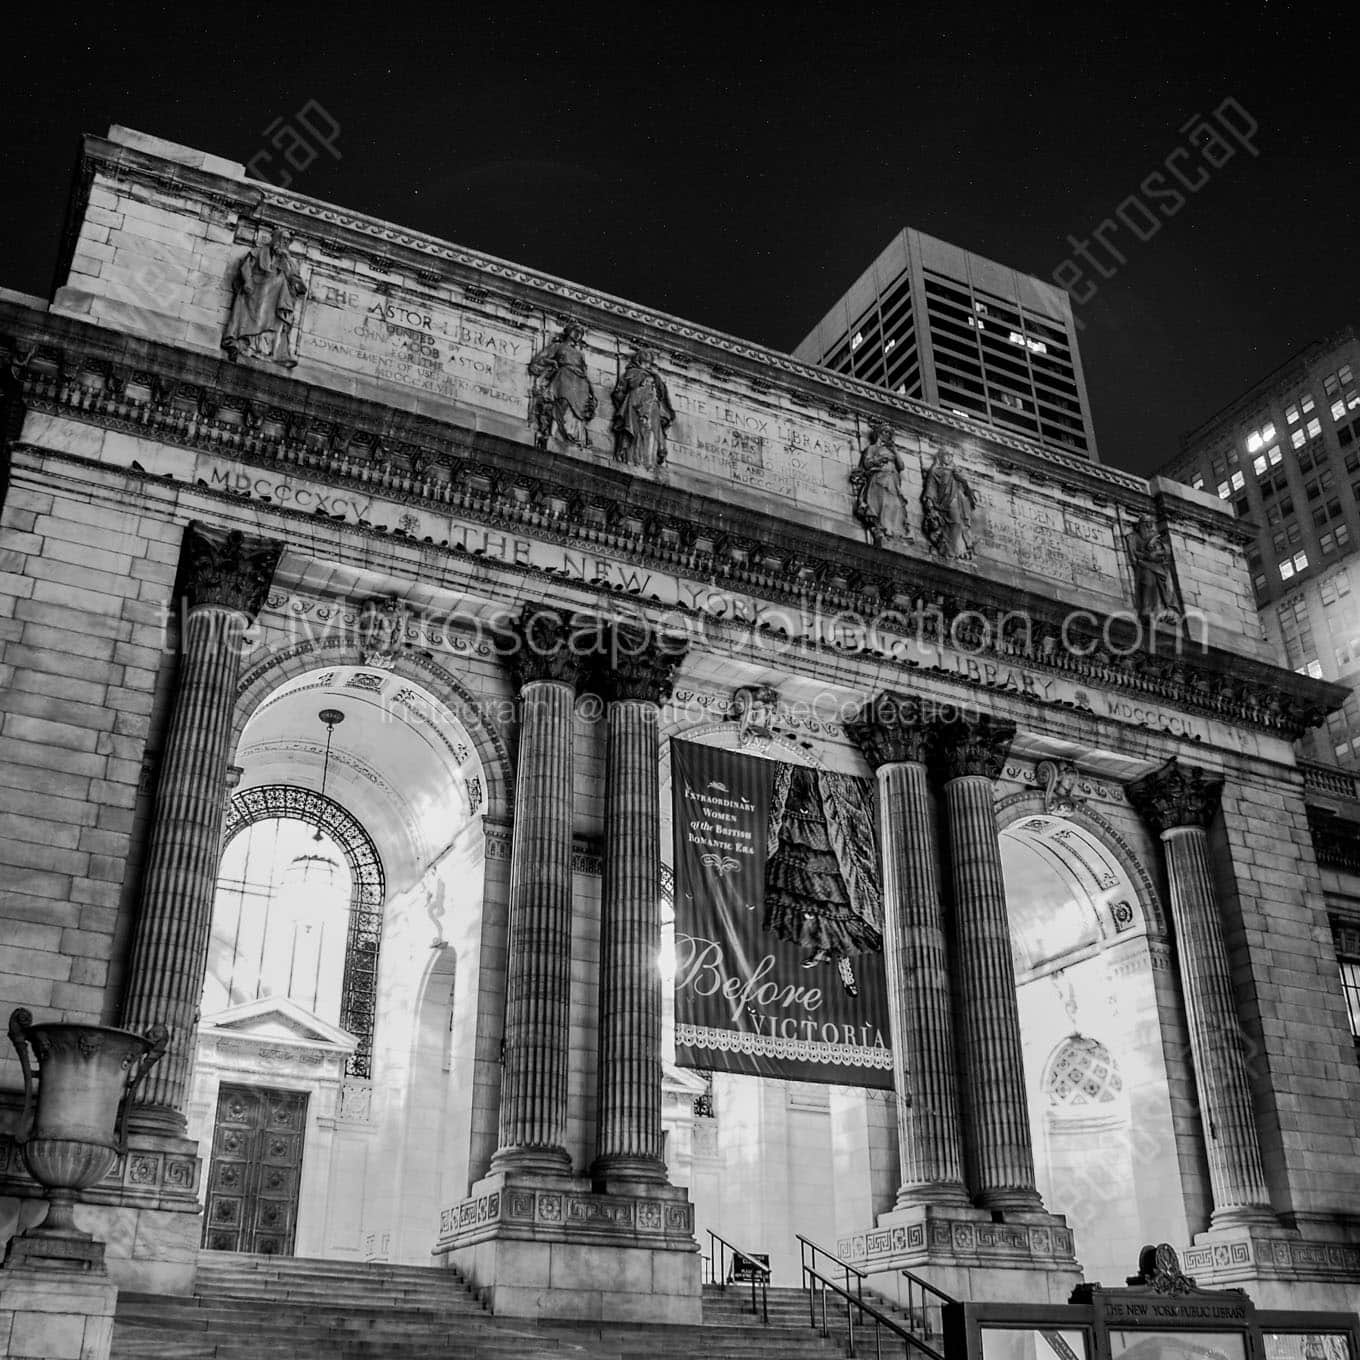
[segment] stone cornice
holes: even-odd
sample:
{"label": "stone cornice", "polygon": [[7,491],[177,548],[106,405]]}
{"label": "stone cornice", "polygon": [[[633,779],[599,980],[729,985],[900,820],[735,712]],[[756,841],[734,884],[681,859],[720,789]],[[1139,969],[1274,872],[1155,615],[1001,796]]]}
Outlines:
{"label": "stone cornice", "polygon": [[[17,368],[21,403],[27,407],[333,485],[353,487],[575,548],[598,549],[658,570],[682,573],[759,599],[871,616],[889,606],[903,614],[922,606],[946,624],[963,614],[1026,616],[1034,622],[1029,650],[1009,636],[977,644],[977,654],[1221,719],[1295,737],[1345,701],[1346,689],[1226,652],[1102,654],[1099,642],[1100,619],[1069,637],[1090,651],[1081,656],[1059,646],[1065,603],[928,561],[890,556],[861,543],[753,510],[739,511],[703,495],[634,479],[621,470],[560,457],[548,463],[525,446],[258,371],[242,373],[225,362],[0,301],[0,371]],[[1116,619],[1108,633],[1113,645],[1127,644]],[[274,507],[273,513],[314,523],[313,517]],[[973,644],[961,632],[956,644],[966,650]]]}

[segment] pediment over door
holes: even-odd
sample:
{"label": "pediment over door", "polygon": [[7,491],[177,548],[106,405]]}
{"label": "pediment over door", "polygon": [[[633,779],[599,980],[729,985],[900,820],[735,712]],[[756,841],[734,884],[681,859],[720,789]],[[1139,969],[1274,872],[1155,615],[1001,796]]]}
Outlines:
{"label": "pediment over door", "polygon": [[312,1069],[332,1067],[339,1073],[358,1042],[355,1036],[313,1014],[286,997],[267,997],[248,1002],[202,1017],[199,1025],[200,1055],[234,1066],[239,1063],[254,1066],[295,1066]]}

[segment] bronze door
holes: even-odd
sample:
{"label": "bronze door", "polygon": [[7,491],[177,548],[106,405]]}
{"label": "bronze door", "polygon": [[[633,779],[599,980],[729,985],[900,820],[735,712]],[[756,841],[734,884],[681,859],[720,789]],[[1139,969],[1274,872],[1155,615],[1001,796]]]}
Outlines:
{"label": "bronze door", "polygon": [[307,1093],[224,1084],[220,1087],[205,1208],[203,1244],[206,1249],[291,1256],[294,1247],[307,1102]]}

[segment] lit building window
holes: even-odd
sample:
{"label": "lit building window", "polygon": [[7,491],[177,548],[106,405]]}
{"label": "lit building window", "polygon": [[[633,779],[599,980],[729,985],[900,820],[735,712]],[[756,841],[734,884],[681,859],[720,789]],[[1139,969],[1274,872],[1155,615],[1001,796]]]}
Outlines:
{"label": "lit building window", "polygon": [[1276,430],[1273,422],[1268,422],[1262,429],[1260,433],[1263,442],[1268,443],[1276,437]]}
{"label": "lit building window", "polygon": [[1268,449],[1267,455],[1272,466],[1281,463],[1283,456],[1279,445],[1275,444]]}
{"label": "lit building window", "polygon": [[1306,393],[1301,396],[1300,405],[1303,412],[1306,413],[1314,409],[1314,399],[1311,394]]}
{"label": "lit building window", "polygon": [[1296,572],[1300,572],[1306,569],[1309,564],[1306,551],[1302,551],[1294,555],[1293,564]]}
{"label": "lit building window", "polygon": [[1296,449],[1301,448],[1306,441],[1307,437],[1302,429],[1297,429],[1291,433],[1291,440],[1292,446]]}
{"label": "lit building window", "polygon": [[1264,441],[1259,431],[1253,431],[1248,434],[1246,441],[1246,448],[1249,453],[1254,453],[1263,447]]}
{"label": "lit building window", "polygon": [[1345,418],[1346,410],[1346,402],[1339,398],[1332,402],[1330,408],[1330,413],[1334,422],[1338,422]]}
{"label": "lit building window", "polygon": [[1297,403],[1291,403],[1286,409],[1286,419],[1289,424],[1293,424],[1297,423],[1300,417],[1299,409]]}
{"label": "lit building window", "polygon": [[1306,674],[1313,678],[1323,679],[1323,670],[1320,661],[1314,660],[1309,662],[1305,669]]}
{"label": "lit building window", "polygon": [[1306,428],[1307,434],[1310,439],[1320,436],[1321,432],[1321,425],[1319,419],[1315,418],[1308,422]]}
{"label": "lit building window", "polygon": [[1266,472],[1268,465],[1267,455],[1263,454],[1256,457],[1253,463],[1253,471],[1258,477],[1262,475]]}
{"label": "lit building window", "polygon": [[1217,492],[1218,496],[1222,499],[1228,499],[1231,495],[1231,486],[1229,482],[1225,481],[1218,485]]}
{"label": "lit building window", "polygon": [[1245,478],[1241,470],[1233,473],[1230,481],[1232,489],[1237,490],[1242,490],[1245,485]]}
{"label": "lit building window", "polygon": [[1205,478],[1201,475],[1196,475],[1192,480],[1191,484],[1193,489],[1202,490],[1205,484]]}
{"label": "lit building window", "polygon": [[856,350],[864,343],[864,337],[862,332],[857,332],[851,340],[851,350]]}
{"label": "lit building window", "polygon": [[1334,372],[1327,375],[1324,380],[1324,393],[1329,396],[1334,394],[1337,390],[1339,385],[1338,374]]}

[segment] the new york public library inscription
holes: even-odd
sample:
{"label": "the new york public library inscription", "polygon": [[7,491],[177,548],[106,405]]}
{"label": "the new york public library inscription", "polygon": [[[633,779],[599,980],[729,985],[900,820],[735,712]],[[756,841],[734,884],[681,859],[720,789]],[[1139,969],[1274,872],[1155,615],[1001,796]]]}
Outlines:
{"label": "the new york public library inscription", "polygon": [[661,621],[669,631],[704,633],[707,645],[774,659],[804,645],[821,645],[852,652],[878,649],[907,664],[960,678],[981,690],[1018,695],[1196,741],[1208,740],[1211,723],[1173,710],[1074,684],[1066,678],[932,643],[913,612],[886,610],[875,618],[820,609],[814,602],[801,606],[769,603],[723,586],[489,528],[383,497],[292,480],[236,462],[199,454],[193,476],[209,489],[238,494],[357,525],[396,530],[416,544],[425,542],[489,562],[544,570],[563,580],[612,587],[628,598],[622,605],[632,614],[659,607],[677,612]]}

